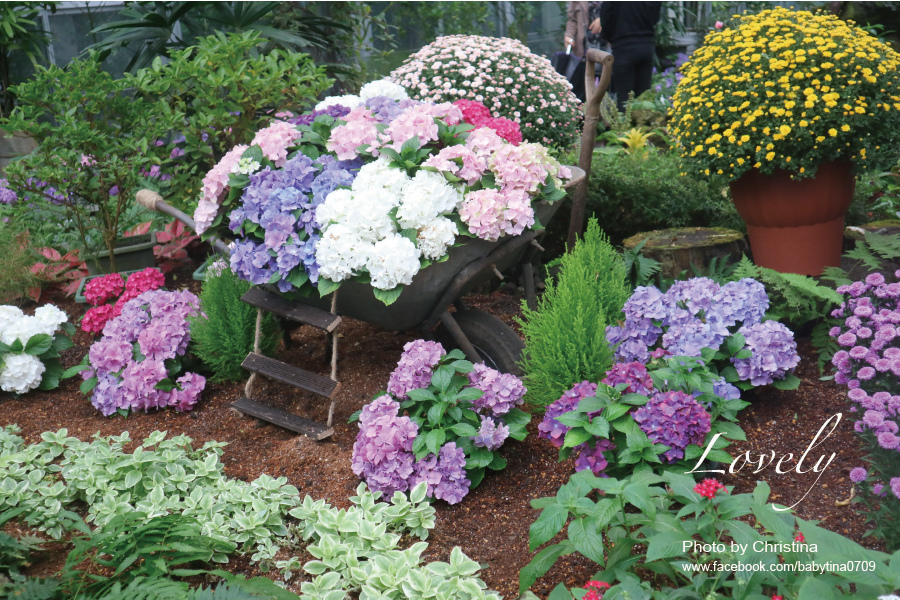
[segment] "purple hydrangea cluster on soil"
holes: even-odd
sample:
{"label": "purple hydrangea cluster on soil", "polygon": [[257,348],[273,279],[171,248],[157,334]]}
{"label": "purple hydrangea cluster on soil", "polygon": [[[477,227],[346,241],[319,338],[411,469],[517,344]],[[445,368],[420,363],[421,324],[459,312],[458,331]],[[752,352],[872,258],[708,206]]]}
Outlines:
{"label": "purple hydrangea cluster on soil", "polygon": [[[400,414],[401,404],[395,399],[406,400],[411,390],[426,388],[430,385],[434,369],[446,353],[440,343],[423,340],[416,340],[406,344],[397,366],[390,376],[386,393],[365,406],[360,414],[359,429],[352,456],[352,470],[373,489],[389,495],[397,491],[406,491],[423,481],[427,483],[427,495],[456,505],[467,494],[471,483],[465,472],[466,457],[464,450],[451,441],[444,444],[437,454],[431,453],[416,461],[412,446],[419,432],[417,425],[407,416]],[[472,408],[480,417],[481,425],[471,440],[474,446],[494,451],[500,448],[509,436],[509,428],[502,419],[514,407],[524,403],[525,388],[515,376],[501,373],[478,363],[469,375],[470,387],[484,392],[480,398],[472,402]]]}
{"label": "purple hydrangea cluster on soil", "polygon": [[82,372],[83,379],[98,378],[91,399],[92,404],[106,416],[112,415],[118,410],[145,410],[172,406],[178,411],[190,410],[196,404],[205,385],[205,377],[195,373],[186,373],[174,380],[177,385],[171,390],[157,389],[157,385],[170,377],[165,361],[184,355],[191,339],[188,317],[199,315],[199,299],[188,291],[174,292],[155,290],[143,293],[125,304],[119,316],[109,321],[103,329],[103,337],[92,345],[88,357],[91,368]]}

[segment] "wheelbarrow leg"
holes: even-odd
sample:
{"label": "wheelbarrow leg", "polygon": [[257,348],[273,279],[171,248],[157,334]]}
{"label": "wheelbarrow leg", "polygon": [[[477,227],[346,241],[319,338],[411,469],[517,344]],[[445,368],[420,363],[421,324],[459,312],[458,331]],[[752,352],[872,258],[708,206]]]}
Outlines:
{"label": "wheelbarrow leg", "polygon": [[450,312],[446,311],[441,316],[441,321],[460,348],[471,362],[478,363],[483,360]]}
{"label": "wheelbarrow leg", "polygon": [[522,266],[522,272],[526,301],[527,305],[530,310],[536,310],[537,304],[535,289],[535,284],[533,266],[531,262],[525,262]]}

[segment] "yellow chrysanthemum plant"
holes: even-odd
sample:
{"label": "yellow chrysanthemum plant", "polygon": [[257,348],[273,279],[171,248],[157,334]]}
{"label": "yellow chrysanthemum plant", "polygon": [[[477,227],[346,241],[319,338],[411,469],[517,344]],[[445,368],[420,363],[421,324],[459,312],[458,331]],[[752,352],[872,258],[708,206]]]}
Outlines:
{"label": "yellow chrysanthemum plant", "polygon": [[885,168],[896,161],[898,152],[897,135],[900,130],[900,55],[865,31],[834,16],[777,8],[753,15],[735,16],[734,27],[712,33],[682,68],[683,77],[674,94],[670,122],[686,167],[704,175],[719,174],[733,180],[754,168],[767,175],[783,169],[796,178],[812,177],[821,164],[842,159],[852,160],[858,170]]}

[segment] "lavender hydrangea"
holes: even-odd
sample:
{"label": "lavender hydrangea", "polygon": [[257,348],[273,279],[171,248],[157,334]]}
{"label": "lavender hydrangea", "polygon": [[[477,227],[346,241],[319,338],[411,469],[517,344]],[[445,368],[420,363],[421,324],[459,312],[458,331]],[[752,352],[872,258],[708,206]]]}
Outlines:
{"label": "lavender hydrangea", "polygon": [[731,358],[741,380],[748,380],[755,386],[771,384],[775,379],[782,379],[797,366],[800,360],[792,332],[784,325],[776,321],[767,321],[743,326],[739,331],[746,339],[746,346],[753,354],[748,358]]}
{"label": "lavender hydrangea", "polygon": [[525,387],[518,378],[510,374],[503,374],[482,364],[475,364],[474,369],[469,375],[471,386],[482,391],[483,395],[473,403],[474,408],[480,412],[485,411],[497,417],[508,413],[513,407],[521,405],[524,401]]}
{"label": "lavender hydrangea", "polygon": [[387,392],[400,399],[406,399],[410,390],[427,387],[430,383],[433,368],[446,353],[440,343],[422,340],[415,340],[404,345],[404,351],[397,366],[390,376],[387,388]]}
{"label": "lavender hydrangea", "polygon": [[442,499],[452,505],[459,503],[468,492],[471,482],[466,476],[465,466],[466,460],[464,451],[453,442],[449,442],[440,448],[439,455],[430,454],[416,463],[415,472],[410,487],[414,487],[417,483],[425,482],[427,486],[426,495],[438,499]]}
{"label": "lavender hydrangea", "polygon": [[481,426],[476,436],[471,438],[474,446],[486,448],[489,450],[498,450],[509,436],[509,427],[502,423],[502,421],[496,422],[490,417],[481,415]]}
{"label": "lavender hydrangea", "polygon": [[575,458],[575,471],[581,471],[590,469],[595,476],[604,476],[603,472],[609,464],[602,452],[616,449],[616,445],[609,439],[597,439],[592,447],[589,443],[584,443],[578,446],[573,449],[573,455]]}
{"label": "lavender hydrangea", "polygon": [[165,362],[186,354],[190,338],[189,317],[199,315],[199,299],[189,291],[173,292],[156,290],[143,293],[125,304],[120,314],[105,325],[102,338],[93,344],[87,356],[89,368],[81,373],[85,380],[96,378],[91,397],[91,403],[107,417],[120,409],[144,411],[172,406],[179,411],[189,410],[196,404],[205,385],[205,378],[195,373],[187,373],[176,380],[173,389],[158,389],[158,385],[173,378]]}
{"label": "lavender hydrangea", "polygon": [[711,419],[709,414],[692,395],[677,391],[656,393],[649,402],[633,413],[634,420],[653,443],[659,443],[670,447],[661,455],[665,461],[671,463],[683,458],[685,448],[691,444],[702,445],[711,428]]}
{"label": "lavender hydrangea", "polygon": [[405,491],[410,488],[409,481],[414,472],[414,456],[412,452],[412,445],[419,429],[407,416],[399,416],[400,405],[389,396],[384,395],[365,406],[360,414],[360,429],[352,451],[351,468],[355,474],[366,481],[372,491],[380,491],[389,496],[396,491]]}

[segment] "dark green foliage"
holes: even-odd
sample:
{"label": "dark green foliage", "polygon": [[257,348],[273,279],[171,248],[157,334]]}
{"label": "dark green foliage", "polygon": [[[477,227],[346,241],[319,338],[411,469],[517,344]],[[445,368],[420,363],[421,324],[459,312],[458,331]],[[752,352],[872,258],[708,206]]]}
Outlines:
{"label": "dark green foliage", "polygon": [[[854,271],[859,268],[864,268],[871,272],[883,269],[885,261],[894,261],[900,257],[900,237],[896,236],[869,233],[861,240],[857,240],[854,249],[844,254],[844,258],[849,258],[856,261],[849,271]],[[849,285],[854,282],[850,277],[850,273],[839,267],[826,267],[822,278],[833,282],[836,286]],[[894,270],[896,265],[892,264],[889,270]]]}
{"label": "dark green foliage", "polygon": [[[227,266],[217,276],[208,271],[200,293],[201,311],[205,317],[191,318],[191,333],[194,353],[213,373],[210,381],[235,381],[245,377],[246,373],[239,365],[253,349],[257,309],[239,300],[253,285],[238,278]],[[261,352],[269,357],[273,354],[278,341],[276,321],[267,313],[262,322]]]}
{"label": "dark green foliage", "polygon": [[[193,563],[222,562],[236,547],[231,543],[215,539],[203,534],[201,526],[195,519],[177,513],[151,518],[141,512],[132,512],[115,517],[101,529],[95,530],[91,534],[73,538],[74,549],[68,555],[63,572],[62,584],[74,595],[85,594],[89,597],[100,597],[116,589],[116,584],[129,585],[138,578],[157,579],[165,577],[195,575],[204,571],[178,569]],[[97,576],[74,568],[87,559],[97,566],[115,570],[110,577]]]}
{"label": "dark green foliage", "polygon": [[[40,549],[41,539],[34,536],[25,536],[17,538],[0,530],[0,580],[3,576],[18,575],[20,567],[28,566],[31,553]],[[19,508],[6,511],[0,515],[0,526],[22,513],[24,509]]]}
{"label": "dark green foliage", "polygon": [[37,260],[37,255],[29,244],[27,234],[17,232],[7,224],[0,223],[0,254],[3,258],[3,267],[0,271],[0,304],[7,304],[11,301],[24,295],[27,289],[38,284],[37,279],[30,269]]}
{"label": "dark green foliage", "polygon": [[61,600],[62,598],[59,581],[52,579],[42,579],[30,578],[23,581],[7,584],[5,588],[0,580],[0,596],[8,600]]}
{"label": "dark green foliage", "polygon": [[802,275],[783,273],[755,265],[745,256],[733,271],[731,279],[736,280],[749,277],[757,280],[764,284],[770,301],[770,306],[766,314],[770,318],[783,322],[796,332],[806,325],[816,323],[841,304],[843,298],[834,289],[818,284],[813,278]]}
{"label": "dark green foliage", "polygon": [[[681,175],[678,155],[669,152],[651,149],[639,153],[617,152],[610,154],[594,153],[587,199],[587,214],[597,219],[613,243],[618,246],[627,238],[639,232],[686,226],[708,227],[712,226],[743,230],[745,226],[736,211],[724,184]],[[554,220],[557,227],[564,227],[569,215],[561,212]]]}
{"label": "dark green foliage", "polygon": [[572,252],[562,257],[560,273],[555,284],[550,281],[534,312],[523,305],[523,318],[520,322],[525,337],[526,349],[522,364],[527,392],[526,400],[533,405],[544,406],[558,399],[564,391],[582,380],[599,381],[612,364],[612,350],[605,338],[606,325],[615,323],[621,317],[621,309],[631,292],[626,282],[626,265],[602,232],[596,220],[591,220],[584,238],[578,242]]}
{"label": "dark green foliage", "polygon": [[653,277],[661,270],[661,264],[654,259],[643,255],[642,249],[648,240],[644,240],[631,249],[623,249],[623,258],[626,271],[626,277],[631,289],[641,286],[653,285]]}

